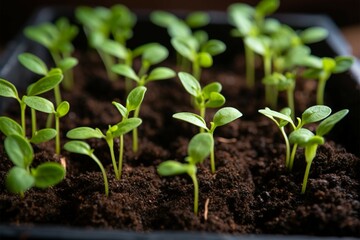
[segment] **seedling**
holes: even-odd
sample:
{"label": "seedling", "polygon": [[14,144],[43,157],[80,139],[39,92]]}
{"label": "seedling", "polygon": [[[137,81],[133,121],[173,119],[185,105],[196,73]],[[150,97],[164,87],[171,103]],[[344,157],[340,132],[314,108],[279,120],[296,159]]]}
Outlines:
{"label": "seedling", "polygon": [[213,139],[209,133],[199,133],[192,138],[189,143],[188,148],[188,155],[185,159],[186,163],[182,163],[172,160],[168,160],[160,164],[157,169],[159,175],[164,176],[170,176],[183,174],[187,173],[191,178],[193,182],[194,188],[194,214],[197,215],[198,213],[199,190],[198,181],[196,175],[197,169],[196,164],[202,163],[206,157],[210,154],[211,149],[213,145]]}
{"label": "seedling", "polygon": [[295,79],[295,75],[289,72],[288,71],[285,75],[277,72],[273,72],[270,76],[265,77],[262,81],[264,85],[268,85],[274,87],[275,91],[273,92],[276,93],[273,97],[273,103],[277,108],[277,100],[278,92],[281,91],[286,91],[287,96],[288,106],[289,107],[291,111],[291,116],[293,120],[295,116],[294,95],[294,91],[296,82]]}
{"label": "seedling", "polygon": [[[115,60],[109,52],[104,50],[111,44],[107,44],[108,41],[113,41],[119,44],[122,48],[126,49],[127,40],[129,40],[133,35],[133,28],[136,23],[136,15],[129,10],[125,5],[117,4],[110,8],[100,7],[90,8],[92,7],[78,7],[75,12],[76,18],[80,21],[83,26],[89,42],[90,46],[96,49],[105,66],[109,79],[114,80],[116,79],[116,75],[111,71],[111,67],[116,63]],[[118,55],[117,47],[111,51]]]}
{"label": "seedling", "polygon": [[71,90],[73,85],[73,75],[72,68],[76,66],[78,62],[75,58],[71,57],[74,48],[71,42],[76,36],[78,33],[78,29],[75,25],[71,25],[67,18],[60,18],[54,23],[50,23],[48,22],[40,24],[36,26],[31,26],[27,27],[24,31],[25,35],[30,39],[42,45],[48,49],[54,61],[55,65],[63,71],[64,75],[63,87],[68,90]]}
{"label": "seedling", "polygon": [[[105,140],[109,148],[112,162],[116,179],[120,179],[122,172],[123,150],[123,135],[133,130],[139,126],[142,122],[141,118],[134,117],[129,119],[129,115],[131,111],[135,111],[140,106],[145,94],[146,90],[145,86],[139,86],[130,92],[126,102],[126,107],[117,102],[113,102],[114,105],[118,110],[122,116],[122,120],[118,123],[112,126],[110,126],[104,135],[101,130],[97,128],[83,127],[74,128],[67,133],[67,137],[73,139],[85,139],[96,138]],[[114,148],[114,139],[118,137],[120,138],[119,159],[117,164],[115,159]]]}
{"label": "seedling", "polygon": [[321,105],[316,105],[306,109],[302,114],[301,118],[297,117],[297,126],[293,121],[290,116],[290,109],[283,109],[280,113],[267,108],[258,111],[268,117],[276,123],[280,129],[284,137],[286,145],[287,150],[286,159],[286,166],[289,171],[292,171],[295,156],[298,145],[297,143],[294,143],[291,151],[290,158],[288,158],[288,153],[289,149],[286,135],[283,128],[289,123],[292,128],[292,132],[297,130],[308,124],[317,122],[322,120],[329,116],[331,112],[331,108],[327,106]]}
{"label": "seedling", "polygon": [[33,148],[27,139],[22,136],[17,134],[13,134],[6,137],[4,144],[6,152],[12,162],[15,166],[11,168],[6,177],[6,187],[10,192],[18,194],[22,197],[24,197],[24,192],[33,187],[45,189],[58,183],[65,177],[65,169],[61,164],[54,162],[48,162],[40,164],[35,168],[30,168],[34,157]]}
{"label": "seedling", "polygon": [[68,142],[64,145],[64,149],[70,152],[75,153],[86,155],[90,157],[90,158],[94,160],[101,170],[103,177],[105,189],[105,195],[108,196],[109,194],[108,180],[107,177],[106,172],[100,160],[95,156],[94,151],[86,142],[73,140]]}
{"label": "seedling", "polygon": [[[202,88],[199,82],[195,77],[188,73],[184,72],[179,72],[178,75],[182,84],[187,92],[193,97],[193,103],[195,108],[199,110],[199,115],[200,113],[201,118],[205,119],[206,112],[206,108],[214,108],[221,107],[225,102],[225,98],[220,92],[223,86],[218,82],[214,82],[209,84]],[[203,131],[201,127],[201,131]]]}
{"label": "seedling", "polygon": [[304,194],[306,190],[307,182],[312,162],[316,155],[317,149],[319,145],[324,144],[325,140],[323,136],[329,132],[330,132],[334,125],[347,115],[349,111],[346,108],[330,116],[321,122],[316,129],[316,134],[315,134],[309,130],[304,128],[300,128],[294,131],[289,135],[289,139],[290,143],[295,144],[301,147],[304,147],[304,151],[306,163],[307,163],[303,180],[302,188],[301,193]]}
{"label": "seedling", "polygon": [[225,125],[233,121],[242,116],[242,113],[236,109],[231,107],[225,107],[220,109],[215,113],[215,114],[212,121],[210,123],[210,128],[208,128],[205,119],[200,116],[196,114],[188,112],[183,112],[174,114],[173,117],[190,123],[203,129],[208,133],[209,133],[212,139],[213,144],[211,147],[210,157],[211,169],[212,173],[215,173],[215,157],[214,148],[215,142],[213,138],[214,132],[217,127]]}
{"label": "seedling", "polygon": [[[135,111],[141,104],[143,100],[145,93],[147,89],[143,86],[139,86],[139,87],[134,88],[129,94],[126,101],[126,106],[114,101],[112,102],[113,104],[117,109],[121,115],[122,117],[122,121],[120,122],[126,121],[129,117],[130,112]],[[119,137],[119,154],[118,167],[118,171],[121,178],[122,168],[123,158],[124,140],[123,135],[122,133]],[[138,145],[137,143],[134,145]]]}
{"label": "seedling", "polygon": [[325,58],[319,58],[312,56],[308,58],[306,64],[310,68],[303,73],[303,77],[307,78],[316,79],[318,80],[317,93],[317,104],[324,104],[324,95],[326,83],[332,74],[337,73],[341,73],[346,71],[350,68],[354,61],[354,57],[340,56],[333,58],[323,57]]}
{"label": "seedling", "polygon": [[[116,73],[120,75],[133,80],[136,82],[137,86],[144,86],[148,83],[154,81],[163,80],[171,78],[175,77],[175,73],[172,69],[164,67],[158,67],[151,70],[149,74],[145,74],[141,76],[135,73],[135,72],[130,66],[123,64],[117,64],[112,67],[112,70]],[[136,127],[133,131],[133,151],[137,153],[138,147],[138,131]],[[141,103],[134,111],[134,117],[137,118],[139,117],[140,107],[141,109]],[[151,58],[150,55],[149,58]]]}
{"label": "seedling", "polygon": [[[53,69],[48,72],[46,76],[43,77],[36,82],[28,86],[27,91],[27,96],[33,96],[38,95],[53,89],[62,81],[63,77],[62,73],[60,69]],[[25,115],[26,105],[24,99],[25,95],[20,98],[17,90],[15,86],[10,82],[4,79],[0,79],[0,96],[12,98],[16,99],[18,101],[20,108],[21,120],[21,127],[23,130],[23,136],[25,137],[26,132]],[[36,120],[35,113],[36,112],[32,111],[32,135],[34,135],[36,131]]]}
{"label": "seedling", "polygon": [[69,103],[66,101],[61,102],[55,110],[53,103],[46,99],[38,96],[24,96],[23,100],[27,106],[34,110],[50,114],[54,114],[55,118],[55,127],[56,133],[55,150],[56,154],[60,154],[61,145],[60,142],[60,118],[64,117],[69,111],[70,107]]}
{"label": "seedling", "polygon": [[[243,38],[244,44],[246,63],[246,73],[247,85],[251,88],[253,88],[255,83],[255,66],[254,68],[255,59],[254,48],[251,48],[249,44],[253,41],[248,39],[249,38],[255,39],[259,36],[269,30],[273,31],[273,27],[279,25],[277,21],[273,19],[265,19],[266,16],[271,14],[276,11],[279,6],[279,0],[261,0],[255,8],[243,3],[236,3],[229,6],[228,10],[229,20],[231,24],[235,26],[235,28],[232,32],[233,37],[234,36]],[[267,72],[269,67],[269,62],[265,63]]]}

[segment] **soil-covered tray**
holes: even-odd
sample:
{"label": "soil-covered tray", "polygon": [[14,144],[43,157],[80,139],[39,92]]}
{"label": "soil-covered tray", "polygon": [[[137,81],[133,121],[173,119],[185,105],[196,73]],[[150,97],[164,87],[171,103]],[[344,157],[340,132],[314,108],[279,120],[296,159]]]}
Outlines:
{"label": "soil-covered tray", "polygon": [[[307,192],[300,194],[303,175],[306,164],[301,150],[295,160],[294,171],[288,172],[284,165],[285,147],[280,131],[272,121],[257,112],[265,106],[263,95],[264,90],[259,80],[253,90],[246,88],[241,40],[232,38],[229,34],[231,27],[227,23],[225,13],[212,12],[212,22],[206,29],[212,38],[222,39],[227,45],[226,53],[216,57],[212,68],[203,70],[202,84],[218,81],[223,85],[222,93],[226,98],[226,106],[234,107],[244,114],[241,118],[217,129],[214,136],[215,140],[216,174],[211,173],[208,160],[198,166],[199,196],[199,215],[193,215],[193,186],[189,176],[161,177],[156,170],[158,164],[169,159],[182,161],[187,154],[188,141],[198,132],[198,128],[172,118],[173,114],[179,112],[193,112],[190,99],[177,77],[170,80],[153,82],[148,85],[140,115],[143,122],[139,129],[139,151],[134,154],[131,148],[131,134],[125,135],[124,165],[121,180],[116,180],[112,168],[108,147],[104,141],[96,139],[88,141],[105,166],[108,176],[110,193],[107,198],[104,194],[104,184],[98,166],[90,158],[62,150],[60,157],[54,153],[54,142],[34,146],[34,165],[47,161],[66,162],[66,178],[54,187],[43,190],[34,188],[26,191],[24,198],[8,192],[5,186],[5,177],[12,165],[1,143],[0,152],[0,237],[12,237],[66,239],[169,239],[213,239],[272,238],[276,235],[297,236],[337,236],[360,237],[360,195],[359,122],[359,79],[357,65],[345,73],[332,76],[328,83],[325,102],[335,111],[346,108],[351,111],[326,137],[326,143],[319,147],[311,168]],[[80,60],[74,72],[75,86],[71,92],[63,91],[63,98],[71,104],[70,113],[61,120],[63,142],[69,141],[64,134],[75,127],[85,126],[96,127],[104,130],[122,118],[111,101],[123,102],[125,98],[124,81],[110,81],[97,53],[88,49],[83,34],[74,43],[79,47],[74,56]],[[337,29],[329,19],[323,16],[294,15],[277,15],[278,19],[299,28],[316,25],[328,28],[330,34],[327,40],[311,46],[314,53],[320,56],[348,55],[347,48]],[[24,52],[33,52],[44,59],[48,58],[45,50],[20,35],[12,44],[1,60],[0,77],[14,82],[21,90],[26,78],[33,79],[30,73],[17,62],[17,54]],[[156,41],[171,48],[165,29],[154,26],[148,19],[148,15],[141,13],[139,17],[130,46]],[[296,111],[298,115],[310,106],[315,105],[316,85],[314,81],[298,81],[295,95]],[[28,24],[34,24],[44,21],[51,21],[62,15],[72,16],[71,12],[53,8],[41,10]],[[1,109],[7,116],[18,117],[18,106],[16,102],[1,99]],[[162,65],[177,70],[173,56]],[[39,114],[39,124],[46,122],[46,115]],[[210,118],[216,111],[211,108],[207,114]],[[256,75],[261,76],[260,65]],[[115,141],[115,150],[120,142]]]}

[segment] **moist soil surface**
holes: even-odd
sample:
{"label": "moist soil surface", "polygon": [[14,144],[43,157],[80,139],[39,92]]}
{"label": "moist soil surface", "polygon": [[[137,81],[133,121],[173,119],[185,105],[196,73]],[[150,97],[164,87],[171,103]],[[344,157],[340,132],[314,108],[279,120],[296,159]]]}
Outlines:
{"label": "moist soil surface", "polygon": [[[303,150],[298,149],[293,172],[288,172],[285,167],[285,145],[279,130],[273,122],[256,111],[265,107],[263,100],[263,88],[259,82],[253,90],[246,89],[241,57],[232,64],[203,71],[201,85],[218,80],[223,86],[222,94],[228,99],[225,105],[235,107],[245,115],[239,119],[215,130],[215,140],[216,174],[211,173],[208,159],[198,166],[197,174],[200,188],[199,213],[196,217],[193,212],[193,185],[189,176],[159,177],[155,168],[163,161],[171,159],[183,162],[186,156],[189,139],[198,132],[198,128],[172,118],[172,114],[185,111],[194,112],[189,96],[185,91],[178,78],[150,83],[140,113],[143,123],[139,129],[139,151],[133,154],[131,133],[125,136],[125,155],[121,180],[115,179],[108,149],[104,140],[98,139],[88,141],[107,170],[109,182],[110,195],[106,197],[101,173],[96,163],[86,156],[71,154],[62,149],[62,156],[54,155],[54,142],[34,146],[35,156],[33,167],[42,162],[65,160],[67,169],[66,178],[56,186],[44,190],[34,188],[27,191],[23,199],[5,189],[6,172],[13,166],[0,144],[0,224],[58,225],[127,230],[145,232],[161,230],[200,231],[237,234],[293,234],[360,237],[360,210],[359,193],[360,159],[329,139],[320,147],[312,165],[306,193],[300,194],[305,165]],[[63,98],[71,103],[71,111],[61,122],[63,142],[67,141],[64,133],[73,128],[83,126],[97,127],[105,131],[110,124],[114,124],[121,120],[120,115],[111,103],[113,99],[124,104],[125,95],[123,78],[114,82],[107,79],[103,66],[94,52],[81,55],[77,52],[81,65],[76,67],[75,76],[76,85],[72,92],[63,92]],[[295,95],[297,115],[315,103],[315,83],[311,81],[298,82]],[[6,115],[18,117],[18,103],[12,103]],[[216,109],[208,109],[207,116],[209,122]],[[46,116],[39,115],[39,125],[45,121]],[[284,97],[279,104],[287,102]],[[119,146],[116,140],[115,149]]]}

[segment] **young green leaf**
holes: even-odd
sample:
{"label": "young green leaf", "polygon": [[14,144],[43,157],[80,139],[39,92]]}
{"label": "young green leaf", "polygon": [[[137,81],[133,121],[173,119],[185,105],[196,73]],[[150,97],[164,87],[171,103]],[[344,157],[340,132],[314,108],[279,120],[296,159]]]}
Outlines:
{"label": "young green leaf", "polygon": [[28,141],[23,137],[19,135],[10,135],[8,136],[7,136],[4,142],[5,149],[7,154],[12,162],[17,166],[23,168],[27,168],[30,166],[34,156],[33,149]]}
{"label": "young green leaf", "polygon": [[301,32],[300,32],[299,36],[303,43],[308,44],[318,42],[325,39],[328,35],[328,31],[324,28],[320,27],[310,27]]}
{"label": "young green leaf", "polygon": [[333,114],[321,122],[318,126],[316,130],[316,135],[320,136],[324,136],[326,134],[331,131],[335,124],[345,117],[348,113],[349,111],[348,109],[344,109],[342,110],[337,112]]}
{"label": "young green leaf", "polygon": [[56,112],[59,118],[63,117],[64,116],[68,113],[70,109],[70,105],[69,102],[65,101],[64,101],[60,103],[56,109]]}
{"label": "young green leaf", "polygon": [[274,111],[266,107],[267,108],[259,110],[259,112],[266,116],[270,118],[278,118],[285,121],[290,122],[292,122],[292,119],[288,115]]}
{"label": "young green leaf", "polygon": [[343,56],[339,56],[335,58],[336,65],[334,69],[333,68],[333,73],[341,73],[347,71],[352,65],[354,61],[354,58],[352,57]]}
{"label": "young green leaf", "polygon": [[76,58],[72,57],[67,57],[62,59],[58,62],[57,67],[61,69],[64,73],[65,72],[73,68],[78,64],[78,60]]}
{"label": "young green leaf", "polygon": [[166,59],[168,56],[168,50],[163,46],[159,44],[153,44],[144,50],[144,51],[142,55],[142,60],[145,61],[146,61],[152,65],[159,63]]}
{"label": "young green leaf", "polygon": [[118,137],[121,135],[123,135],[131,131],[136,128],[140,125],[141,125],[142,121],[140,118],[128,118],[130,119],[125,119],[115,126],[117,126],[117,129],[112,133],[113,135],[113,137]]}
{"label": "young green leaf", "polygon": [[17,194],[22,193],[29,189],[34,185],[35,181],[34,177],[27,171],[23,168],[16,166],[12,168],[11,168],[7,175],[6,180],[6,187],[10,192],[15,193]]}
{"label": "young green leaf", "polygon": [[193,46],[192,48],[191,40],[190,39],[186,40],[180,37],[176,37],[171,39],[171,43],[175,50],[181,55],[187,59],[191,60],[189,61],[193,61],[195,60],[194,51],[195,50]]}
{"label": "young green leaf", "polygon": [[327,106],[321,105],[316,105],[311,107],[310,107],[305,110],[302,115],[302,125],[319,121],[325,118],[330,115],[332,109]]}
{"label": "young green leaf", "polygon": [[81,141],[73,140],[68,142],[64,145],[64,149],[67,151],[74,153],[76,153],[84,155],[88,155],[88,156],[92,154],[92,151],[90,146],[88,143]]}
{"label": "young green leaf", "polygon": [[33,54],[29,53],[23,53],[19,55],[18,54],[18,59],[22,65],[28,69],[29,70],[37,74],[42,75],[47,75],[48,71],[48,69],[46,65],[40,58]]}
{"label": "young green leaf", "polygon": [[98,138],[103,138],[104,136],[100,130],[99,129],[95,129],[88,127],[77,127],[79,128],[75,128],[67,132],[66,136],[71,139],[81,139]]}
{"label": "young green leaf", "polygon": [[46,188],[55,185],[63,180],[65,176],[65,170],[63,166],[58,163],[52,162],[47,162],[41,164],[36,168],[31,169],[31,173],[35,180],[35,186],[39,188]]}
{"label": "young green leaf", "polygon": [[209,53],[205,52],[199,52],[201,53],[197,54],[197,61],[198,61],[200,66],[206,68],[211,67],[213,64],[213,59],[211,55]]}
{"label": "young green leaf", "polygon": [[261,0],[255,8],[256,14],[257,14],[263,17],[271,14],[277,10],[279,8],[280,2],[279,0]]}
{"label": "young green leaf", "polygon": [[216,108],[222,106],[225,102],[226,101],[224,96],[221,94],[217,92],[211,92],[208,100],[206,101],[205,106],[208,108]]}
{"label": "young green leaf", "polygon": [[188,155],[191,163],[201,163],[210,153],[211,149],[213,145],[213,139],[210,133],[199,133],[192,138],[189,143],[188,150]]}
{"label": "young green leaf", "polygon": [[195,97],[198,96],[201,91],[201,87],[198,80],[195,79],[191,74],[184,72],[179,72],[178,75],[182,84],[188,93]]}
{"label": "young green leaf", "polygon": [[29,96],[33,96],[41,94],[50,90],[54,88],[63,80],[63,76],[61,73],[49,72],[50,73],[39,80],[32,84],[27,88],[27,95]]}
{"label": "young green leaf", "polygon": [[[125,110],[129,112],[134,110],[138,108],[141,104],[144,98],[147,88],[143,86],[139,86],[135,88],[129,93],[129,94],[126,101],[126,108]],[[119,110],[120,112],[124,110]]]}
{"label": "young green leaf", "polygon": [[54,113],[55,111],[53,103],[48,100],[45,98],[37,96],[24,96],[23,99],[24,102],[31,108],[41,112],[48,113]]}
{"label": "young green leaf", "polygon": [[221,83],[217,82],[213,82],[208,84],[202,89],[202,92],[204,96],[205,100],[206,99],[210,98],[210,94],[213,92],[215,92],[220,93],[222,89],[222,87]]}
{"label": "young green leaf", "polygon": [[172,78],[176,76],[176,74],[172,69],[164,67],[159,67],[154,69],[153,69],[148,76],[146,80],[148,81],[161,80]]}
{"label": "young green leaf", "polygon": [[13,84],[8,81],[4,79],[0,79],[0,96],[13,98],[18,99],[18,93],[16,88]]}
{"label": "young green leaf", "polygon": [[250,36],[251,37],[246,37],[244,41],[246,42],[244,43],[252,49],[252,50],[260,55],[264,55],[266,51],[265,45],[263,41],[259,38]]}
{"label": "young green leaf", "polygon": [[202,51],[205,52],[209,53],[212,56],[214,56],[224,52],[226,50],[226,46],[222,41],[213,39],[208,41],[202,46]]}
{"label": "young green leaf", "polygon": [[157,167],[157,172],[162,176],[170,176],[183,174],[188,172],[189,166],[188,164],[183,164],[176,161],[170,160],[163,162]]}
{"label": "young green leaf", "polygon": [[21,126],[15,121],[10,118],[6,117],[0,117],[0,131],[6,136],[17,134],[22,136],[23,134],[23,130]]}
{"label": "young green leaf", "polygon": [[150,15],[150,20],[155,24],[162,27],[166,28],[170,27],[173,23],[178,21],[178,19],[174,14],[164,11],[156,10],[158,11],[153,11]]}
{"label": "young green leaf", "polygon": [[141,80],[139,78],[133,69],[129,66],[124,64],[116,64],[111,68],[113,72],[114,72],[122,76],[129,78],[138,82]]}
{"label": "young green leaf", "polygon": [[242,116],[242,113],[236,109],[232,107],[225,107],[223,108],[222,108],[216,112],[213,118],[213,123],[214,121],[215,126],[221,126],[231,122]]}
{"label": "young green leaf", "polygon": [[99,46],[100,49],[104,52],[111,55],[116,57],[120,59],[126,59],[128,56],[128,51],[124,46],[117,42],[113,40],[109,39],[105,39]]}
{"label": "young green leaf", "polygon": [[177,113],[173,114],[173,118],[179,119],[192,124],[196,126],[200,127],[206,130],[209,130],[206,125],[206,123],[204,119],[200,116],[196,114],[189,112],[179,112],[181,113]]}
{"label": "young green leaf", "polygon": [[57,131],[54,129],[50,128],[46,128],[35,132],[35,133],[30,140],[31,143],[38,144],[49,141],[49,140],[53,139],[57,135]]}
{"label": "young green leaf", "polygon": [[295,144],[297,144],[301,146],[305,146],[307,145],[309,141],[314,135],[310,130],[304,128],[300,128],[290,133],[289,138],[290,143]]}
{"label": "young green leaf", "polygon": [[121,104],[117,102],[113,101],[112,103],[117,109],[120,113],[122,117],[126,117],[128,114],[129,113],[126,107],[125,107]]}
{"label": "young green leaf", "polygon": [[187,25],[191,28],[197,28],[202,27],[206,25],[210,22],[210,18],[208,14],[204,12],[200,11],[196,11],[191,13],[186,17],[185,21]]}

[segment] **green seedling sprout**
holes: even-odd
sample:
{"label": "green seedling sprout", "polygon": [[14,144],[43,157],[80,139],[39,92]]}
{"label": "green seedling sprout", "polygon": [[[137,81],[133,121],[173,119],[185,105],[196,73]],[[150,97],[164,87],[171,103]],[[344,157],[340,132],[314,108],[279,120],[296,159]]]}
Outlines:
{"label": "green seedling sprout", "polygon": [[[139,86],[139,87],[134,88],[129,94],[126,101],[126,106],[114,101],[112,102],[113,104],[117,109],[121,115],[122,116],[122,120],[121,122],[125,121],[129,118],[129,114],[133,111],[135,111],[141,104],[145,95],[145,93],[147,89],[143,86]],[[118,167],[118,171],[121,178],[123,160],[124,140],[123,134],[122,133],[119,137],[119,154]]]}
{"label": "green seedling sprout", "polygon": [[312,162],[316,155],[317,149],[319,145],[324,144],[325,140],[323,136],[329,132],[330,132],[334,125],[347,115],[349,111],[346,109],[344,109],[328,117],[320,123],[316,129],[316,134],[305,128],[300,128],[294,131],[289,135],[289,139],[290,143],[295,144],[301,147],[304,147],[305,159],[307,164],[306,167],[302,186],[301,193],[304,194],[306,190],[307,182]]}
{"label": "green seedling sprout", "polygon": [[[21,114],[20,121],[21,127],[23,130],[23,135],[25,138],[26,132],[25,116],[26,104],[24,101],[24,97],[28,96],[32,96],[39,95],[53,89],[62,81],[63,77],[62,73],[60,69],[55,68],[49,71],[46,76],[43,77],[34,83],[28,86],[27,90],[27,94],[20,97],[16,88],[12,83],[4,79],[0,79],[0,96],[12,98],[17,100],[19,104],[20,108],[20,116]],[[36,132],[36,120],[35,113],[36,112],[32,111],[32,135],[34,136]]]}
{"label": "green seedling sprout", "polygon": [[73,140],[68,142],[64,145],[64,149],[70,152],[80,154],[86,155],[93,159],[99,167],[102,173],[104,182],[105,190],[105,195],[108,196],[109,194],[109,190],[108,181],[107,177],[106,172],[101,162],[96,156],[93,152],[95,151],[86,143],[87,142],[81,141]]}
{"label": "green seedling sprout", "polygon": [[65,169],[61,164],[53,162],[42,163],[35,168],[30,168],[34,157],[33,148],[27,139],[22,136],[17,134],[6,136],[4,143],[5,149],[8,156],[15,166],[10,169],[6,177],[6,187],[10,192],[18,194],[22,197],[24,197],[24,192],[33,187],[41,188],[43,189],[54,185],[60,182],[65,176]]}
{"label": "green seedling sprout", "polygon": [[211,137],[213,140],[213,144],[211,148],[210,157],[211,169],[212,173],[215,173],[215,157],[214,148],[215,142],[213,138],[214,132],[217,127],[225,125],[241,117],[242,113],[236,109],[231,107],[226,107],[219,109],[215,114],[212,121],[210,123],[210,128],[208,128],[205,119],[200,116],[196,114],[188,112],[183,112],[174,114],[173,117],[184,121],[190,123],[203,129],[208,133],[209,133]]}
{"label": "green seedling sprout", "polygon": [[294,96],[294,92],[295,86],[296,83],[294,74],[287,72],[286,74],[282,74],[277,72],[273,72],[270,76],[265,77],[262,81],[265,86],[269,85],[275,88],[276,95],[274,97],[274,105],[277,106],[277,96],[279,91],[286,91],[287,96],[288,106],[291,110],[291,116],[293,120],[295,116]]}
{"label": "green seedling sprout", "polygon": [[194,207],[193,211],[196,216],[198,213],[199,191],[198,181],[196,175],[197,169],[196,164],[202,163],[206,157],[210,154],[211,149],[213,145],[213,139],[209,133],[199,133],[192,138],[189,143],[188,148],[188,155],[185,159],[186,163],[182,163],[172,160],[168,160],[160,164],[157,169],[159,175],[164,176],[170,176],[184,174],[188,174],[191,178],[193,182],[194,188]]}
{"label": "green seedling sprout", "polygon": [[289,143],[287,142],[289,138],[289,134],[285,134],[284,128],[289,122],[291,127],[291,132],[295,131],[301,128],[305,125],[323,120],[331,114],[331,108],[327,106],[321,105],[316,105],[308,108],[303,112],[301,118],[297,117],[297,125],[290,116],[292,111],[288,108],[286,108],[279,112],[267,108],[259,110],[259,112],[266,116],[275,122],[280,129],[285,140],[286,146],[286,168],[290,171],[292,170],[296,152],[298,145],[297,143],[294,143],[290,154],[290,159],[289,156]]}
{"label": "green seedling sprout", "polygon": [[55,146],[55,150],[56,154],[60,154],[61,145],[60,142],[60,118],[64,117],[69,111],[70,107],[69,103],[66,101],[61,102],[57,108],[55,109],[53,103],[46,99],[38,96],[25,96],[24,99],[25,104],[34,110],[50,114],[54,114],[55,118],[55,127],[56,133]]}
{"label": "green seedling sprout", "polygon": [[60,68],[64,74],[64,80],[62,84],[65,89],[71,90],[73,85],[73,75],[72,68],[76,66],[78,62],[77,58],[71,57],[72,52],[74,51],[74,47],[71,42],[78,34],[78,27],[69,23],[68,19],[64,18],[60,18],[54,23],[50,23],[48,22],[33,26],[26,27],[24,31],[26,37],[40,44],[49,50],[54,62],[56,67]]}
{"label": "green seedling sprout", "polygon": [[318,79],[317,94],[317,104],[324,104],[324,95],[326,83],[332,74],[341,73],[346,71],[350,68],[354,61],[353,57],[344,56],[340,56],[333,58],[326,57],[322,58],[319,58],[312,56],[307,59],[306,64],[309,68],[303,73],[303,77],[313,79]]}
{"label": "green seedling sprout", "polygon": [[171,43],[174,48],[177,52],[179,54],[186,59],[192,63],[192,73],[196,79],[201,80],[201,68],[210,68],[213,64],[213,57],[225,51],[226,50],[226,46],[222,41],[213,39],[206,41],[204,44],[200,45],[198,39],[195,38],[197,37],[189,36],[184,37],[180,36],[179,37],[175,37],[171,39]]}
{"label": "green seedling sprout", "polygon": [[[249,44],[253,41],[247,38],[256,38],[265,32],[269,30],[273,31],[273,26],[279,24],[273,19],[265,19],[266,16],[272,14],[278,9],[280,2],[279,0],[261,0],[255,8],[247,4],[239,3],[232,4],[228,8],[229,22],[236,27],[232,32],[233,37],[234,36],[243,38],[244,44],[246,64],[246,75],[247,83],[248,87],[253,88],[255,83],[255,54],[253,48],[251,48]],[[266,68],[268,71],[268,61],[266,64]]]}
{"label": "green seedling sprout", "polygon": [[[117,64],[112,67],[112,70],[116,73],[127,78],[135,81],[138,87],[139,86],[144,86],[150,82],[155,81],[169,79],[174,77],[175,73],[172,69],[164,67],[157,67],[153,69],[148,73],[150,74],[145,74],[141,76],[137,74],[136,73],[130,66],[123,64]],[[138,147],[138,130],[136,127],[133,131],[133,151],[137,153]],[[134,111],[134,117],[138,119],[139,116],[141,105],[139,105]],[[149,55],[149,59],[151,58]]]}
{"label": "green seedling sprout", "polygon": [[[82,24],[89,43],[91,47],[95,48],[104,63],[109,79],[116,80],[116,75],[111,70],[111,68],[116,62],[112,54],[105,50],[111,45],[106,42],[111,41],[115,42],[122,46],[125,50],[127,42],[133,35],[133,28],[137,22],[136,15],[129,10],[125,5],[117,4],[110,8],[98,7],[93,8],[85,6],[78,7],[75,12],[77,20]],[[115,48],[112,52],[118,52]],[[120,59],[123,57],[116,56]]]}
{"label": "green seedling sprout", "polygon": [[[188,73],[184,72],[179,72],[178,75],[182,84],[187,92],[193,97],[193,103],[195,108],[199,110],[199,115],[200,113],[201,118],[205,119],[206,112],[206,108],[214,108],[221,107],[225,102],[225,98],[220,92],[222,89],[222,85],[218,82],[214,82],[209,84],[202,88],[199,82],[195,77]],[[199,129],[203,132],[203,127]]]}

